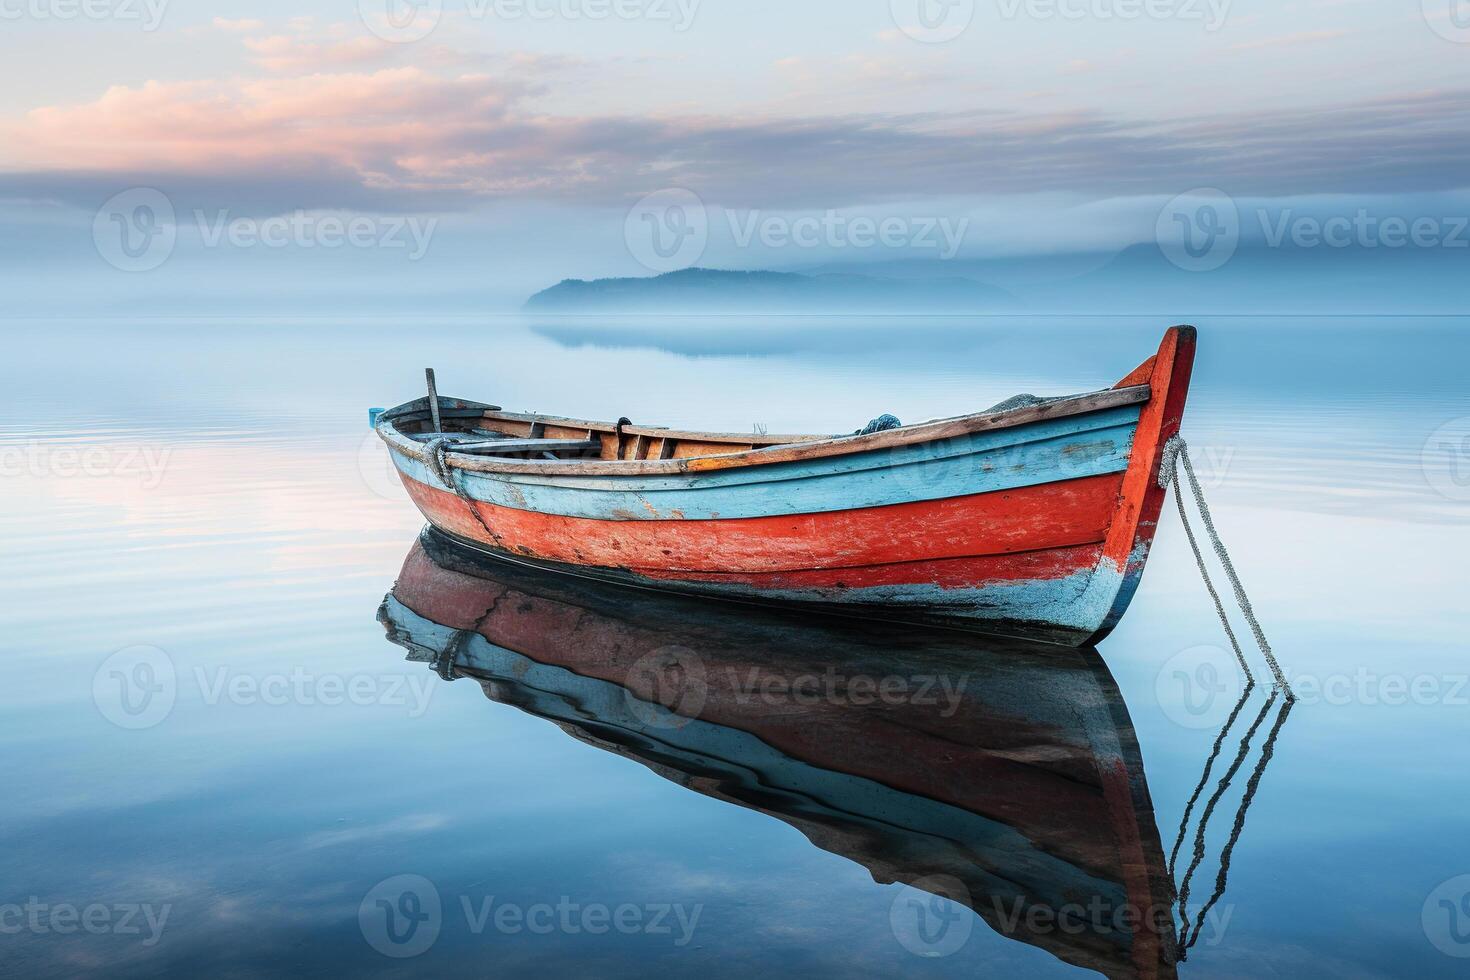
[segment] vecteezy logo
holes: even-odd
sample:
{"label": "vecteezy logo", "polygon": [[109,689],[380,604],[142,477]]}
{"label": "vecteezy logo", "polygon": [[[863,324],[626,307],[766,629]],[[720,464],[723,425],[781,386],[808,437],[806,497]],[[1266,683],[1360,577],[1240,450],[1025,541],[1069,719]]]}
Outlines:
{"label": "vecteezy logo", "polygon": [[1234,201],[1222,191],[1211,188],[1201,188],[1175,197],[1161,211],[1156,224],[1156,240],[1165,257],[1176,266],[1189,272],[1209,272],[1224,266],[1234,255],[1239,245],[1241,225],[1239,211]]}
{"label": "vecteezy logo", "polygon": [[670,188],[647,195],[636,203],[626,216],[624,232],[625,241],[632,256],[647,269],[662,273],[687,268],[698,263],[708,245],[709,229],[708,213],[701,199],[691,191],[680,188]]}
{"label": "vecteezy logo", "polygon": [[1470,0],[1422,0],[1423,15],[1430,28],[1438,35],[1455,43],[1470,44]]}
{"label": "vecteezy logo", "polygon": [[438,26],[443,14],[443,0],[358,0],[358,11],[360,19],[369,30],[381,39],[393,43],[412,43],[428,37]]}
{"label": "vecteezy logo", "polygon": [[1156,678],[1156,696],[1167,717],[1184,728],[1203,729],[1219,727],[1239,700],[1243,689],[1242,676],[1236,659],[1225,650],[1214,646],[1197,646],[1179,652],[1166,662]]}
{"label": "vecteezy logo", "polygon": [[375,432],[369,432],[360,444],[357,457],[358,471],[364,483],[372,493],[384,499],[400,501],[406,498],[407,493],[396,468],[382,441]]}
{"label": "vecteezy logo", "polygon": [[140,188],[125,190],[110,199],[97,211],[93,226],[93,242],[100,256],[111,265],[124,272],[145,272],[158,268],[172,255],[177,238],[175,209],[167,196],[155,188]]}
{"label": "vecteezy logo", "polygon": [[971,898],[968,889],[959,879],[946,875],[935,875],[919,879],[901,889],[890,907],[890,926],[895,937],[904,948],[915,955],[928,958],[940,958],[952,955],[965,946],[972,932],[974,916],[970,910]]}
{"label": "vecteezy logo", "polygon": [[1435,431],[1426,442],[1421,453],[1421,463],[1426,480],[1433,489],[1447,499],[1457,501],[1470,501],[1470,417],[1463,417],[1447,423]]}
{"label": "vecteezy logo", "polygon": [[974,439],[968,435],[923,443],[918,446],[900,446],[889,449],[882,477],[917,499],[937,499],[953,495],[952,488],[985,476],[974,452]]}
{"label": "vecteezy logo", "polygon": [[1438,950],[1448,956],[1458,958],[1470,958],[1470,875],[1461,875],[1443,883],[1431,892],[1422,907],[1421,922],[1425,935]]}
{"label": "vecteezy logo", "polygon": [[639,659],[630,667],[624,687],[624,696],[632,714],[649,727],[667,729],[682,729],[703,710],[708,694],[707,674],[701,658],[693,650],[680,646],[667,646]]}
{"label": "vecteezy logo", "polygon": [[359,925],[363,936],[373,949],[385,956],[397,959],[416,957],[428,951],[438,939],[442,926],[442,901],[436,886],[427,878],[417,875],[399,875],[379,883],[366,894],[359,907]]}
{"label": "vecteezy logo", "polygon": [[177,694],[177,673],[173,661],[164,650],[149,646],[134,646],[115,652],[104,661],[94,674],[92,691],[94,703],[104,718],[121,728],[135,730],[151,728],[162,722],[172,712]]}
{"label": "vecteezy logo", "polygon": [[903,33],[915,40],[925,43],[943,43],[956,39],[966,31],[973,21],[976,10],[975,0],[889,0],[893,21]]}

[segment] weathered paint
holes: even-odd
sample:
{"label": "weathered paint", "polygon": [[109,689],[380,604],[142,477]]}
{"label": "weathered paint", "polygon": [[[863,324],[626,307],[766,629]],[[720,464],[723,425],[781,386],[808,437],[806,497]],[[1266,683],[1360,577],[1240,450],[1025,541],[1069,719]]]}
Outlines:
{"label": "weathered paint", "polygon": [[1122,569],[1123,579],[1110,610],[1100,624],[1093,640],[1105,638],[1122,618],[1136,593],[1155,535],[1167,491],[1158,482],[1165,444],[1181,430],[1197,346],[1197,331],[1192,327],[1175,327],[1167,332],[1156,355],[1120,383],[1120,387],[1138,383],[1146,375],[1153,394],[1141,413],[1135,449],[1125,476],[1118,510],[1104,546],[1104,557]]}
{"label": "weathered paint", "polygon": [[[1023,577],[1024,561],[1017,556],[896,566],[890,581],[862,585],[816,586],[802,584],[801,575],[723,576],[716,574],[651,574],[634,570],[570,565],[490,552],[533,566],[618,583],[724,599],[787,603],[905,621],[962,624],[995,632],[1070,644],[1084,643],[1107,614],[1123,584],[1123,573],[1094,549],[1077,549],[1076,558],[1090,558],[1090,565],[1060,576]],[[966,580],[966,585],[937,584],[935,580],[952,582]],[[882,570],[864,570],[878,578]],[[461,537],[461,544],[479,547]]]}
{"label": "weathered paint", "polygon": [[1048,630],[1067,643],[1100,637],[1113,627],[1129,603],[1148,555],[1164,494],[1156,483],[1163,442],[1179,430],[1194,349],[1193,329],[1174,328],[1156,354],[1123,382],[1129,389],[1146,381],[1152,393],[1145,403],[1109,407],[872,452],[672,474],[578,475],[574,464],[557,467],[557,473],[454,470],[451,488],[414,457],[395,452],[395,462],[415,503],[436,527],[493,554],[612,580],[729,598],[800,602],[988,626]]}
{"label": "weathered paint", "polygon": [[545,561],[664,572],[715,572],[728,573],[858,569],[939,559],[1044,551],[1103,541],[1122,480],[1117,476],[1101,476],[1007,492],[901,504],[892,507],[734,520],[694,521],[603,521],[560,517],[465,500],[421,485],[408,485],[416,504],[436,523],[464,537],[481,538],[499,550]]}
{"label": "weathered paint", "polygon": [[[665,477],[596,477],[496,474],[456,471],[459,492],[484,503],[545,514],[601,520],[716,520],[853,510],[1028,487],[1065,479],[1125,472],[1131,455],[1140,408],[1131,406],[1013,429],[971,434],[960,438],[826,460]],[[442,490],[451,490],[418,459],[399,452],[392,457],[401,474],[411,481]]]}

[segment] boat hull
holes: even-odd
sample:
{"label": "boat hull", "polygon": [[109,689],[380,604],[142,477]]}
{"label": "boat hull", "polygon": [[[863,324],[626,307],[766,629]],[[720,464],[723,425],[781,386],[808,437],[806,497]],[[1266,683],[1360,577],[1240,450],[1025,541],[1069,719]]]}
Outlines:
{"label": "boat hull", "polygon": [[887,618],[952,623],[1073,643],[1099,639],[1117,622],[1138,584],[1163,498],[1156,477],[1163,443],[1178,430],[1193,349],[1193,332],[1175,329],[1160,351],[1122,384],[1150,386],[1148,400],[933,440],[815,458],[669,473],[585,473],[575,468],[445,472],[421,454],[394,449],[392,458],[411,497],[433,526],[483,553],[614,582],[735,600],[804,604]]}
{"label": "boat hull", "polygon": [[[497,507],[406,479],[410,495],[431,523],[463,544],[491,555],[608,581],[726,599],[824,606],[891,618],[962,623],[1064,642],[1081,642],[1096,634],[1126,585],[1127,568],[1104,557],[1102,542],[1122,478],[1099,477],[1044,485],[1029,493],[974,496],[921,505],[809,515],[698,522],[641,522],[615,525]],[[1026,540],[1028,526],[1045,518],[1045,545],[1031,539],[1020,551],[1007,551],[1007,541]]]}

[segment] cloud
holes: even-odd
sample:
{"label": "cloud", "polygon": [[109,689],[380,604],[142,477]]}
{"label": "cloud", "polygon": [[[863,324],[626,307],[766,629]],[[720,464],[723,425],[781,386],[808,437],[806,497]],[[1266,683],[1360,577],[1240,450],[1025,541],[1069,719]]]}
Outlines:
{"label": "cloud", "polygon": [[[1470,91],[1444,90],[1308,109],[1274,109],[1193,119],[1134,120],[1096,112],[1044,113],[983,108],[957,113],[714,116],[690,112],[636,117],[553,115],[538,107],[562,66],[502,55],[499,70],[448,74],[417,67],[116,86],[91,103],[37,109],[0,127],[0,144],[12,148],[8,173],[0,173],[0,194],[97,204],[96,193],[152,174],[148,186],[182,187],[217,207],[328,207],[348,202],[396,210],[409,206],[467,210],[488,201],[532,199],[617,207],[642,194],[671,185],[692,188],[711,204],[735,207],[837,207],[921,197],[1062,192],[1099,196],[1175,193],[1212,185],[1240,195],[1430,191],[1467,185],[1460,163],[1470,152]],[[267,60],[296,58],[302,48],[263,38],[256,53]],[[366,52],[347,47],[312,57],[366,58]]]}

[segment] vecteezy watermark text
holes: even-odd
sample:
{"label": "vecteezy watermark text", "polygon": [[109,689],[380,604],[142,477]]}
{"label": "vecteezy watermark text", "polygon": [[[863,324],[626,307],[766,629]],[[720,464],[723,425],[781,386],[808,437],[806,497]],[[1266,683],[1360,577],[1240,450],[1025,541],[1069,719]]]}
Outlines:
{"label": "vecteezy watermark text", "polygon": [[[1001,19],[1007,20],[1127,22],[1161,21],[1198,22],[1209,32],[1220,31],[1228,18],[1233,0],[996,0],[995,9]],[[976,0],[889,0],[892,17],[900,31],[915,40],[926,43],[942,43],[954,40],[970,30],[977,12]]]}
{"label": "vecteezy watermark text", "polygon": [[1206,31],[1214,32],[1223,27],[1229,15],[1233,0],[996,0],[1002,18],[1009,20],[1024,18],[1039,20],[1130,22],[1149,20],[1162,21],[1200,22]]}
{"label": "vecteezy watermark text", "polygon": [[[1283,672],[1298,704],[1304,707],[1423,707],[1470,708],[1470,673],[1383,673],[1363,665],[1352,669],[1321,673],[1284,668]],[[1179,726],[1192,729],[1216,729],[1240,702],[1246,683],[1235,656],[1218,646],[1195,646],[1174,655],[1163,665],[1156,678],[1156,696],[1166,715]]]}
{"label": "vecteezy watermark text", "polygon": [[165,17],[170,0],[0,0],[0,21],[18,21],[27,19],[44,22],[67,22],[80,20],[99,21],[138,22],[145,32],[157,31]]}
{"label": "vecteezy watermark text", "polygon": [[1206,272],[1221,268],[1233,258],[1244,241],[1258,241],[1267,248],[1392,250],[1409,249],[1470,250],[1470,215],[1380,213],[1364,206],[1344,214],[1311,213],[1294,207],[1259,207],[1244,213],[1235,200],[1217,188],[1199,188],[1173,198],[1162,208],[1156,223],[1156,241],[1166,258],[1185,271]]}
{"label": "vecteezy watermark text", "polygon": [[608,20],[643,21],[668,24],[676,32],[687,32],[693,25],[702,0],[465,0],[465,10],[473,20],[491,19],[510,22],[525,20],[536,21],[604,21]]}
{"label": "vecteezy watermark text", "polygon": [[164,721],[173,711],[181,686],[192,681],[194,694],[207,706],[229,704],[241,707],[376,707],[406,710],[411,719],[423,716],[439,680],[428,671],[405,674],[345,674],[313,671],[299,665],[286,670],[251,674],[222,665],[209,668],[197,666],[182,675],[170,654],[154,646],[133,646],[110,655],[93,674],[93,700],[101,716],[119,727],[132,730],[151,729]]}
{"label": "vecteezy watermark text", "polygon": [[1287,679],[1299,703],[1305,706],[1320,704],[1332,707],[1358,706],[1440,706],[1458,708],[1470,708],[1470,674],[1414,674],[1380,673],[1365,667],[1358,667],[1354,671],[1319,674],[1286,670]]}
{"label": "vecteezy watermark text", "polygon": [[[1085,934],[1104,935],[1132,935],[1144,930],[1163,937],[1172,933],[1176,906],[1160,904],[1142,906],[1131,903],[1116,903],[1101,895],[1093,895],[1085,902],[1071,902],[1057,906],[1031,902],[1022,896],[1007,900],[997,897],[991,899],[998,930],[1007,936],[1058,934],[1077,936]],[[1200,935],[1206,946],[1216,946],[1223,942],[1235,909],[1231,904],[1212,906],[1200,924],[1210,929]]]}
{"label": "vecteezy watermark text", "polygon": [[[459,12],[471,21],[531,22],[601,22],[610,20],[641,21],[667,25],[677,33],[687,32],[693,26],[702,0],[466,0]],[[412,43],[425,39],[438,28],[444,16],[444,0],[358,0],[358,13],[364,25],[379,38],[394,43]]]}
{"label": "vecteezy watermark text", "polygon": [[1424,216],[1376,215],[1365,208],[1359,208],[1352,216],[1340,215],[1325,218],[1296,212],[1289,207],[1273,212],[1263,208],[1256,211],[1267,246],[1278,249],[1288,242],[1300,248],[1324,247],[1342,249],[1355,247],[1368,249],[1433,248],[1470,249],[1470,216]]}
{"label": "vecteezy watermark text", "polygon": [[370,889],[359,905],[359,927],[370,947],[390,958],[404,959],[422,955],[432,947],[446,928],[459,926],[475,937],[492,931],[502,935],[640,935],[666,938],[674,947],[683,948],[692,941],[704,908],[703,904],[686,905],[681,903],[583,902],[564,895],[550,901],[515,902],[485,894],[461,894],[449,909],[459,917],[454,922],[436,885],[426,877],[408,874],[391,877]]}
{"label": "vecteezy watermark text", "polygon": [[708,247],[713,230],[724,228],[732,245],[741,250],[750,248],[855,251],[878,249],[903,250],[950,261],[959,255],[972,223],[970,217],[914,214],[875,215],[827,210],[818,214],[774,214],[755,209],[708,208],[697,194],[685,188],[667,188],[642,197],[627,213],[624,224],[625,243],[634,259],[653,272],[671,272],[698,264]]}
{"label": "vecteezy watermark text", "polygon": [[832,209],[816,215],[794,217],[766,214],[753,210],[743,213],[725,211],[724,216],[736,247],[744,249],[757,242],[769,248],[793,247],[807,249],[827,248],[835,250],[884,248],[932,251],[942,260],[956,258],[968,232],[971,219],[934,216],[892,216],[846,215]]}
{"label": "vecteezy watermark text", "polygon": [[31,440],[19,445],[0,445],[0,478],[30,477],[60,479],[87,478],[119,478],[136,479],[143,490],[154,490],[161,484],[173,452],[169,447],[96,445],[76,447]]}
{"label": "vecteezy watermark text", "polygon": [[[191,217],[199,243],[204,249],[377,249],[403,252],[407,260],[415,263],[427,255],[440,219],[409,215],[375,215],[299,210],[267,217],[237,216],[229,209],[193,209]],[[158,268],[168,261],[177,246],[181,226],[172,199],[155,188],[132,188],[111,197],[96,213],[91,231],[98,254],[111,265],[124,272],[147,272]]]}
{"label": "vecteezy watermark text", "polygon": [[727,683],[737,703],[855,706],[864,707],[872,705],[938,707],[938,717],[951,718],[958,710],[969,682],[968,675],[889,675],[880,677],[861,674],[843,674],[829,666],[824,672],[795,675],[765,673],[754,667],[742,672],[733,667],[728,669]]}
{"label": "vecteezy watermark text", "polygon": [[160,940],[172,910],[171,902],[157,905],[146,903],[90,903],[82,906],[64,902],[55,903],[42,901],[38,896],[30,896],[25,903],[0,904],[0,935],[17,935],[22,933],[67,935],[78,934],[140,937],[141,946],[154,947]]}
{"label": "vecteezy watermark text", "polygon": [[628,710],[644,724],[654,728],[679,729],[700,717],[711,698],[740,705],[869,707],[876,705],[929,707],[937,717],[950,718],[958,712],[971,678],[966,674],[909,674],[877,675],[844,672],[835,667],[804,673],[766,671],[758,667],[710,669],[695,650],[671,644],[641,657],[628,667],[623,686]]}
{"label": "vecteezy watermark text", "polygon": [[242,249],[260,246],[273,249],[296,248],[342,248],[407,250],[407,261],[417,261],[427,255],[439,218],[422,219],[415,216],[383,216],[322,214],[298,211],[262,219],[243,217],[232,218],[229,209],[209,213],[197,209],[193,213],[204,248],[217,248],[223,245]]}

